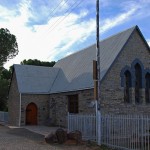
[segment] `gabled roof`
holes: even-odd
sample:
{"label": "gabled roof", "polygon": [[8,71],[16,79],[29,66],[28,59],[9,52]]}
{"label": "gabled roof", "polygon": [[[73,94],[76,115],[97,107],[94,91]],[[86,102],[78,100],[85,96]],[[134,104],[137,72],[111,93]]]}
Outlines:
{"label": "gabled roof", "polygon": [[[73,91],[85,89],[89,89],[94,87],[93,80],[93,60],[96,60],[96,46],[95,44],[87,48],[77,52],[58,61],[54,67],[55,68],[60,68],[61,70],[59,72],[55,82],[52,88],[51,93],[65,92],[69,91]],[[130,36],[136,27],[136,26],[129,29],[119,33],[104,40],[100,42],[100,58],[101,66],[100,64],[101,72],[101,79],[103,78],[108,70],[128,40]]]}
{"label": "gabled roof", "polygon": [[16,76],[18,87],[20,93],[29,93],[48,94],[55,80],[57,74],[59,70],[58,68],[45,67],[41,66],[23,65],[14,65],[15,73],[16,71]]}
{"label": "gabled roof", "polygon": [[[21,93],[47,94],[56,93],[66,92],[79,90],[90,89],[94,87],[93,82],[93,60],[96,60],[96,44],[77,52],[58,61],[53,68],[49,67],[36,66],[18,65],[14,65],[15,69],[16,75],[19,91]],[[132,34],[134,30],[137,30],[143,39],[142,35],[137,26],[128,29],[110,37],[100,42],[100,59],[101,63],[100,67],[101,71],[101,80],[102,80],[110,68],[129,39]]]}

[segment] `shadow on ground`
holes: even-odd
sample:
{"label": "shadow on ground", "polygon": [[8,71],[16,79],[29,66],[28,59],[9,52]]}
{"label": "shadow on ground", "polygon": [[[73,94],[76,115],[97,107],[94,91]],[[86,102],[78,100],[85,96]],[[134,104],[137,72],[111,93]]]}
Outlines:
{"label": "shadow on ground", "polygon": [[6,132],[9,134],[12,134],[18,136],[26,138],[37,142],[44,142],[45,140],[44,141],[44,136],[30,131],[26,129],[22,128],[13,128],[15,129],[10,129]]}

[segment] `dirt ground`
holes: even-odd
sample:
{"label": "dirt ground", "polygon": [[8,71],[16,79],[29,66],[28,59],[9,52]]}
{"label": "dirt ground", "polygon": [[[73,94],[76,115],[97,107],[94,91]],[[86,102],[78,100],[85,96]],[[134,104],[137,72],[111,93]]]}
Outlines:
{"label": "dirt ground", "polygon": [[98,147],[98,146],[93,145],[90,143],[82,145],[63,145],[55,144],[51,145],[46,143],[44,139],[44,136],[36,133],[34,133],[26,129],[21,128],[17,128],[11,129],[5,126],[0,125],[0,150],[106,150],[108,149]]}

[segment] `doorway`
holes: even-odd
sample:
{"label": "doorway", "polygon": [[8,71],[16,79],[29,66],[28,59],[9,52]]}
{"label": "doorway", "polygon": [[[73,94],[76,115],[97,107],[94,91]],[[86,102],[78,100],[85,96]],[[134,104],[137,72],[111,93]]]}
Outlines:
{"label": "doorway", "polygon": [[31,103],[27,105],[26,112],[26,125],[37,125],[37,108],[36,104],[32,103]]}

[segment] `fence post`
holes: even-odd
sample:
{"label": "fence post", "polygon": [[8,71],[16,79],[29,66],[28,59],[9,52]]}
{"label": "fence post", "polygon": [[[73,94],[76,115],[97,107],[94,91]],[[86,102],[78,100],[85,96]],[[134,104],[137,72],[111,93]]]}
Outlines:
{"label": "fence post", "polygon": [[70,125],[69,127],[70,123],[70,119],[69,112],[68,113],[68,119],[67,117],[68,121],[68,134],[70,131]]}
{"label": "fence post", "polygon": [[144,134],[143,132],[144,128],[143,130],[144,126],[143,125],[144,118],[143,120],[143,116],[140,117],[141,123],[141,146],[142,150],[144,149],[144,142],[143,138]]}
{"label": "fence post", "polygon": [[5,121],[4,118],[4,111],[3,113],[3,117],[2,121],[4,122]]}
{"label": "fence post", "polygon": [[98,135],[97,140],[98,138],[98,145],[101,145],[101,114],[99,110],[97,113],[97,119],[98,125],[97,126],[98,130],[97,128]]}
{"label": "fence post", "polygon": [[96,112],[96,138],[98,145],[101,145],[101,114],[99,109],[98,111],[98,103],[96,100],[95,104]]}

